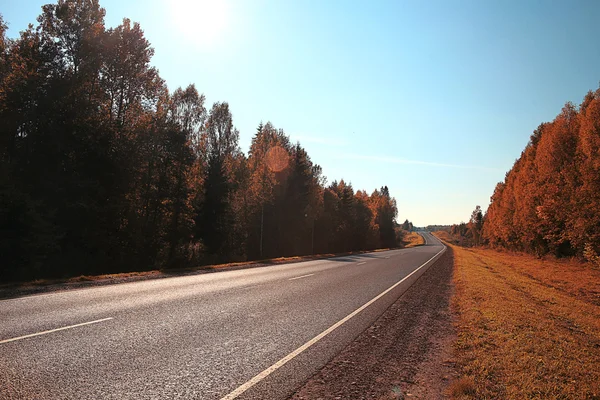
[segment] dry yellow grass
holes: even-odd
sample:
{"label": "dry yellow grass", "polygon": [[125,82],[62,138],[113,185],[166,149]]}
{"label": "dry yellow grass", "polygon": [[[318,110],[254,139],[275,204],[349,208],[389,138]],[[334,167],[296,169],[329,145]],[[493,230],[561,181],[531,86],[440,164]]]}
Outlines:
{"label": "dry yellow grass", "polygon": [[422,245],[425,243],[423,237],[417,233],[415,232],[409,232],[404,236],[403,241],[405,244],[405,248],[408,248],[417,246]]}
{"label": "dry yellow grass", "polygon": [[472,376],[463,376],[458,379],[452,382],[449,387],[450,395],[454,398],[458,398],[467,396],[471,396],[476,394],[474,380]]}
{"label": "dry yellow grass", "polygon": [[469,249],[452,246],[455,262],[454,282],[456,289],[452,304],[457,313],[458,339],[455,348],[457,361],[462,377],[450,386],[450,395],[454,398],[497,399],[600,399],[600,272],[572,262],[561,262],[554,260],[540,260],[526,255],[510,254],[484,249]]}
{"label": "dry yellow grass", "polygon": [[449,232],[445,231],[437,231],[432,233],[434,234],[434,235],[443,240],[447,242],[452,242]]}

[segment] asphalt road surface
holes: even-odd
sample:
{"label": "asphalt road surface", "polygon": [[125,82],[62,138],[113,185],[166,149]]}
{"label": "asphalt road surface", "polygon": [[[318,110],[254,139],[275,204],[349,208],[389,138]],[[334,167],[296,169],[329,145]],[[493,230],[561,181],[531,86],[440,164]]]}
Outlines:
{"label": "asphalt road surface", "polygon": [[390,305],[438,258],[445,247],[435,238],[424,232],[427,244],[416,248],[385,251],[337,258],[130,283],[37,295],[0,301],[0,399],[284,399],[371,324]]}

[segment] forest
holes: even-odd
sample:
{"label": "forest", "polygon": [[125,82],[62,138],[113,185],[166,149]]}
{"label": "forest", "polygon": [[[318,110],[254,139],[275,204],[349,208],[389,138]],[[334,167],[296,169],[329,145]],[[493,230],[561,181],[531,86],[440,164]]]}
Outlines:
{"label": "forest", "polygon": [[497,184],[488,209],[485,215],[481,215],[481,210],[478,205],[468,222],[453,226],[450,233],[463,238],[471,244],[488,244],[493,247],[499,247],[525,252],[539,256],[550,254],[559,257],[574,257],[583,258],[597,263],[600,250],[600,89],[587,93],[579,107],[568,102],[552,122],[543,123],[533,132],[526,147],[507,174],[504,181]]}
{"label": "forest", "polygon": [[206,264],[308,254],[355,251],[398,246],[402,230],[396,222],[397,205],[386,186],[368,193],[342,180],[328,183],[322,172],[299,143],[292,143],[286,133],[269,122],[258,124],[247,155],[239,148],[239,136],[227,101],[209,105],[194,85],[170,91],[151,61],[154,51],[139,24],[126,19],[114,29],[105,27],[105,11],[96,0],[63,0],[44,6],[35,26],[31,25],[14,40],[6,36],[7,25],[0,15],[0,281],[7,281],[184,267]]}

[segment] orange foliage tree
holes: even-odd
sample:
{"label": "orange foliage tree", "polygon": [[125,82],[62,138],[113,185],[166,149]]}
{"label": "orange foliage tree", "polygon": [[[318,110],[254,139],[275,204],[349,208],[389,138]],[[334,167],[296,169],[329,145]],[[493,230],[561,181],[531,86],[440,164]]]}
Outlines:
{"label": "orange foliage tree", "polygon": [[552,122],[541,124],[531,137],[527,146],[506,176],[505,181],[498,184],[491,198],[483,229],[484,238],[492,245],[524,251],[539,255],[550,253],[559,256],[565,256],[597,254],[600,250],[600,90],[587,94],[579,107],[567,102],[560,113]]}

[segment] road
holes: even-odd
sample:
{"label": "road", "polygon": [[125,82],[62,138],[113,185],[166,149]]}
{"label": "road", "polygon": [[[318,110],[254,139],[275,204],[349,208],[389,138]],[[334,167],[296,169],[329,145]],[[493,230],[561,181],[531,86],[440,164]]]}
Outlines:
{"label": "road", "polygon": [[156,399],[160,398],[205,399],[284,399],[365,329],[425,271],[445,248],[437,239],[425,233],[427,244],[416,248],[385,251],[320,260],[98,287],[38,295],[0,301],[0,399]]}

